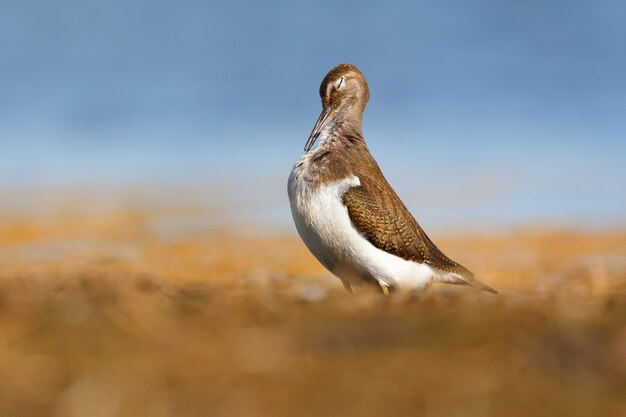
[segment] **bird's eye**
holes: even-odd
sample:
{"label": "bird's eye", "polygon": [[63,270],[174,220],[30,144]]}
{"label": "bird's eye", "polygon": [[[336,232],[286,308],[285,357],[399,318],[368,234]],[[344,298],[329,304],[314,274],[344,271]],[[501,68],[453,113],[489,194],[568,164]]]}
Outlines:
{"label": "bird's eye", "polygon": [[345,78],[343,77],[342,77],[336,82],[335,87],[336,89],[340,89],[344,83]]}

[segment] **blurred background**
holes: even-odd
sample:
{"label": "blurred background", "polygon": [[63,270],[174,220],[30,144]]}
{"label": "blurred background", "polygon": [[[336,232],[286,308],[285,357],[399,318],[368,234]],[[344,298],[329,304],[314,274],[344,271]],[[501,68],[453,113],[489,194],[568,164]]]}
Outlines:
{"label": "blurred background", "polygon": [[[393,2],[341,1],[180,1],[3,0],[0,9],[0,417],[122,417],[419,415],[428,417],[545,416],[626,416],[626,1],[405,0]],[[319,82],[334,65],[347,62],[361,67],[373,93],[363,121],[366,138],[385,175],[439,247],[501,293],[497,296],[466,287],[441,285],[418,297],[347,293],[338,280],[318,263],[294,233],[285,182],[320,111]]]}
{"label": "blurred background", "polygon": [[0,186],[3,210],[37,206],[33,196],[57,195],[63,190],[87,190],[102,200],[106,190],[132,187],[171,204],[177,191],[187,189],[186,201],[200,204],[236,206],[230,213],[232,222],[251,221],[292,233],[285,181],[319,112],[318,85],[328,70],[343,61],[359,66],[368,79],[372,93],[363,124],[369,146],[389,180],[427,229],[497,229],[539,224],[578,229],[624,227],[626,207],[626,4],[617,0],[549,2],[422,0],[387,3],[318,1],[299,4],[287,1],[65,1],[4,1],[0,6]]}

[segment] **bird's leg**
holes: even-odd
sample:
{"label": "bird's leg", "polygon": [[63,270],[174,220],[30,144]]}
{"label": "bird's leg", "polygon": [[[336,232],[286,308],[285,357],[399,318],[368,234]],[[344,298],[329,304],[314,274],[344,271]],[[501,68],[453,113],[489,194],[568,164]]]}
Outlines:
{"label": "bird's leg", "polygon": [[381,283],[380,285],[382,290],[383,294],[388,297],[390,294],[389,287],[386,285]]}

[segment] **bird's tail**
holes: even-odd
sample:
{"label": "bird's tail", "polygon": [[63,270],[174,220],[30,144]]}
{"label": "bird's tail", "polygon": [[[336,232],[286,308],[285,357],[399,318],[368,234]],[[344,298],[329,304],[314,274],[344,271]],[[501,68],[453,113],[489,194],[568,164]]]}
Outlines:
{"label": "bird's tail", "polygon": [[496,294],[499,292],[493,288],[492,288],[481,282],[475,278],[473,273],[467,269],[457,264],[455,268],[451,271],[447,271],[447,274],[444,275],[443,281],[451,284],[468,285],[484,291]]}

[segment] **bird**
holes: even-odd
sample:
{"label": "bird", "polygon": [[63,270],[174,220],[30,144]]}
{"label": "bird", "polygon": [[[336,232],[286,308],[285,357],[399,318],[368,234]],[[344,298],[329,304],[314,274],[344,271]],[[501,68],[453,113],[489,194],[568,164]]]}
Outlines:
{"label": "bird", "polygon": [[362,131],[362,116],[371,95],[366,78],[356,66],[349,64],[340,64],[330,70],[321,83],[319,90],[322,103],[322,110],[305,144],[304,153],[294,165],[288,179],[288,194],[292,215],[297,231],[307,247],[325,268],[338,277],[349,292],[371,287],[386,295],[396,291],[419,293],[424,291],[436,282],[467,285],[492,293],[498,292],[474,278],[473,273],[444,254],[426,234],[387,181],[369,150]]}

